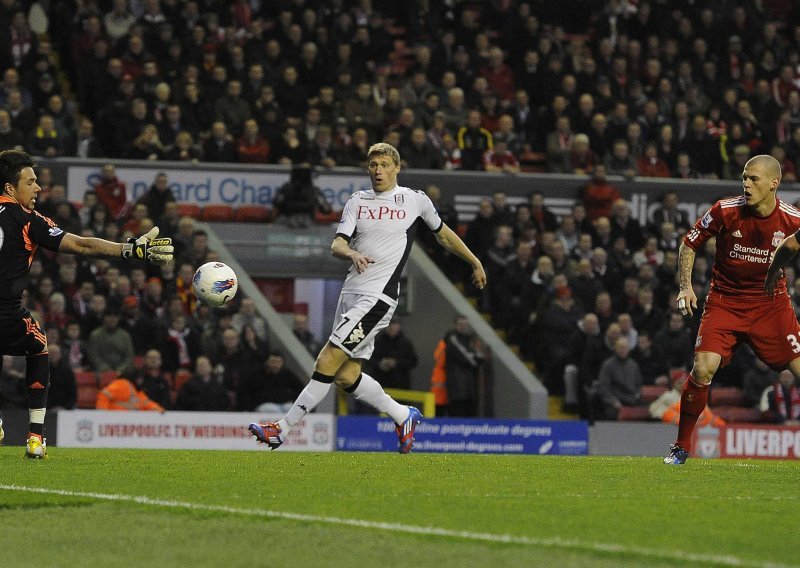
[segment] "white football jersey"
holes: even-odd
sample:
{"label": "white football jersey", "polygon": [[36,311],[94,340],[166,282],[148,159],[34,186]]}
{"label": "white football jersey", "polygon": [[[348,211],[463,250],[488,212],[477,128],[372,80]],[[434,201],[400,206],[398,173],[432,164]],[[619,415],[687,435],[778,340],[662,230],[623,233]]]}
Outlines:
{"label": "white football jersey", "polygon": [[373,189],[354,192],[345,205],[336,235],[346,239],[350,247],[375,261],[360,275],[351,264],[341,292],[377,296],[387,296],[395,301],[398,297],[400,277],[410,252],[418,222],[422,221],[434,232],[441,230],[443,223],[428,196],[423,192],[396,185],[393,189],[377,193]]}

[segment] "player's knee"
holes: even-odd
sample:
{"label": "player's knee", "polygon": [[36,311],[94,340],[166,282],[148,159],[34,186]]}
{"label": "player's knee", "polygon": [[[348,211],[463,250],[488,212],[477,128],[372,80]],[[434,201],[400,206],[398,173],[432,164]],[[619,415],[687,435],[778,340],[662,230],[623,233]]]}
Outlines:
{"label": "player's knee", "polygon": [[315,362],[315,371],[329,376],[333,376],[337,373],[338,366],[334,360],[323,353],[320,353]]}
{"label": "player's knee", "polygon": [[346,390],[350,388],[356,382],[357,376],[353,377],[351,373],[340,371],[335,376],[334,380],[334,384],[341,389]]}
{"label": "player's knee", "polygon": [[347,359],[346,354],[339,348],[329,343],[319,352],[316,360],[314,369],[327,375],[335,375]]}
{"label": "player's knee", "polygon": [[706,385],[710,384],[715,373],[716,369],[712,369],[709,365],[702,361],[695,361],[692,373],[692,377],[695,382],[701,384]]}

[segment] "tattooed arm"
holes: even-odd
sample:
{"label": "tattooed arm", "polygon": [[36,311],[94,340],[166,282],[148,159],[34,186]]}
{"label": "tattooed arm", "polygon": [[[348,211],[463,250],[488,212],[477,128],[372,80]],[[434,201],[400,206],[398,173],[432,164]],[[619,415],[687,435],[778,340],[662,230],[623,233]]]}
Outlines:
{"label": "tattooed arm", "polygon": [[679,249],[678,271],[679,285],[679,292],[677,296],[677,306],[682,315],[689,317],[693,315],[693,310],[697,309],[697,299],[692,286],[692,272],[696,254],[695,251],[682,242]]}

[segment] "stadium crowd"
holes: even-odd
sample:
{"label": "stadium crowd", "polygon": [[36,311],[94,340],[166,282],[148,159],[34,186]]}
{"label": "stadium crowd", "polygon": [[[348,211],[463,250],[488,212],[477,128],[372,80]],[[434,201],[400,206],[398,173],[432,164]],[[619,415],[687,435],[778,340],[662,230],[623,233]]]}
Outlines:
{"label": "stadium crowd", "polygon": [[738,178],[742,159],[759,152],[779,156],[786,180],[795,180],[800,147],[800,9],[790,1],[717,0],[703,3],[618,0],[579,4],[563,11],[541,2],[406,1],[295,1],[57,0],[47,3],[50,25],[27,21],[31,1],[0,1],[0,33],[4,40],[0,60],[1,147],[21,146],[36,155],[257,163],[310,163],[323,167],[362,165],[368,144],[385,139],[399,148],[408,167],[515,172],[526,166],[553,172],[591,173],[597,164],[622,175]]}
{"label": "stadium crowd", "polygon": [[[737,179],[748,157],[769,152],[781,162],[785,182],[796,180],[800,156],[800,7],[791,1],[713,0],[705,3],[619,0],[570,6],[536,2],[286,0],[282,1],[54,0],[46,4],[49,28],[30,11],[31,1],[0,0],[0,149],[21,146],[34,155],[248,163],[311,163],[314,167],[363,166],[369,144],[383,139],[399,148],[406,167],[514,173],[535,170],[588,176],[571,214],[557,219],[534,191],[528,205],[510,208],[502,191],[486,197],[475,220],[459,224],[455,211],[427,189],[449,226],[462,226],[467,243],[485,261],[491,286],[477,301],[526,359],[533,361],[550,389],[587,414],[601,367],[624,337],[645,383],[667,384],[672,371],[691,366],[693,325],[671,311],[679,239],[692,221],[679,211],[676,194],[667,192],[651,226],[637,224],[606,175]],[[201,352],[223,376],[229,408],[253,408],[233,377],[250,357],[264,364],[268,339],[242,301],[237,314],[196,309],[187,284],[193,268],[214,256],[190,218],[181,218],[156,180],[147,200],[131,205],[114,180],[113,167],[80,209],[66,201],[64,189],[38,173],[48,192],[40,207],[71,230],[118,240],[157,224],[181,246],[175,265],[153,274],[136,267],[128,273],[110,263],[40,256],[32,267],[29,306],[39,312],[70,365],[132,373],[134,354],[149,377],[186,368]],[[715,384],[745,386],[753,356],[741,349],[736,361],[715,378]],[[133,355],[108,362],[113,336],[128,328]],[[694,271],[699,298],[707,286],[714,247],[709,247]],[[789,269],[790,292],[800,295],[800,284]],[[147,362],[152,348],[160,352],[160,366]],[[454,281],[464,277],[443,257]],[[107,341],[89,350],[93,333]]]}

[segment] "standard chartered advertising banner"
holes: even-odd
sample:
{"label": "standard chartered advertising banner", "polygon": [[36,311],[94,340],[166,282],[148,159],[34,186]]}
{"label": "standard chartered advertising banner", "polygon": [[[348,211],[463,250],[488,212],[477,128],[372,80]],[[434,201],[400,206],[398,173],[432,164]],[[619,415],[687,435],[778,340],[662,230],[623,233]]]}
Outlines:
{"label": "standard chartered advertising banner", "polygon": [[[247,425],[252,422],[280,419],[280,415],[257,413],[191,412],[170,411],[163,413],[144,411],[119,411],[78,410],[58,412],[58,428],[57,447],[184,449],[265,450],[265,446],[258,444],[247,430]],[[312,413],[292,429],[280,451],[332,451],[334,439],[334,415]]]}
{"label": "standard chartered advertising banner", "polygon": [[[288,181],[290,173],[258,172],[249,171],[245,172],[199,170],[179,170],[173,169],[116,167],[117,177],[126,184],[128,199],[134,201],[150,188],[158,172],[167,171],[170,188],[179,202],[188,202],[203,206],[209,204],[227,204],[235,208],[242,205],[257,205],[270,206],[280,186]],[[322,190],[334,210],[341,211],[352,192],[370,188],[368,175],[318,175],[313,178],[313,183]],[[100,167],[69,166],[67,177],[68,199],[79,203],[83,198],[83,194],[100,180]]]}
{"label": "standard chartered advertising banner", "polygon": [[[458,419],[425,419],[417,426],[413,452],[448,453],[480,453],[574,455],[588,455],[588,427],[586,423],[577,421],[545,421]],[[344,451],[397,451],[398,443],[394,424],[391,420],[370,416],[347,416],[338,418],[336,449]]]}

